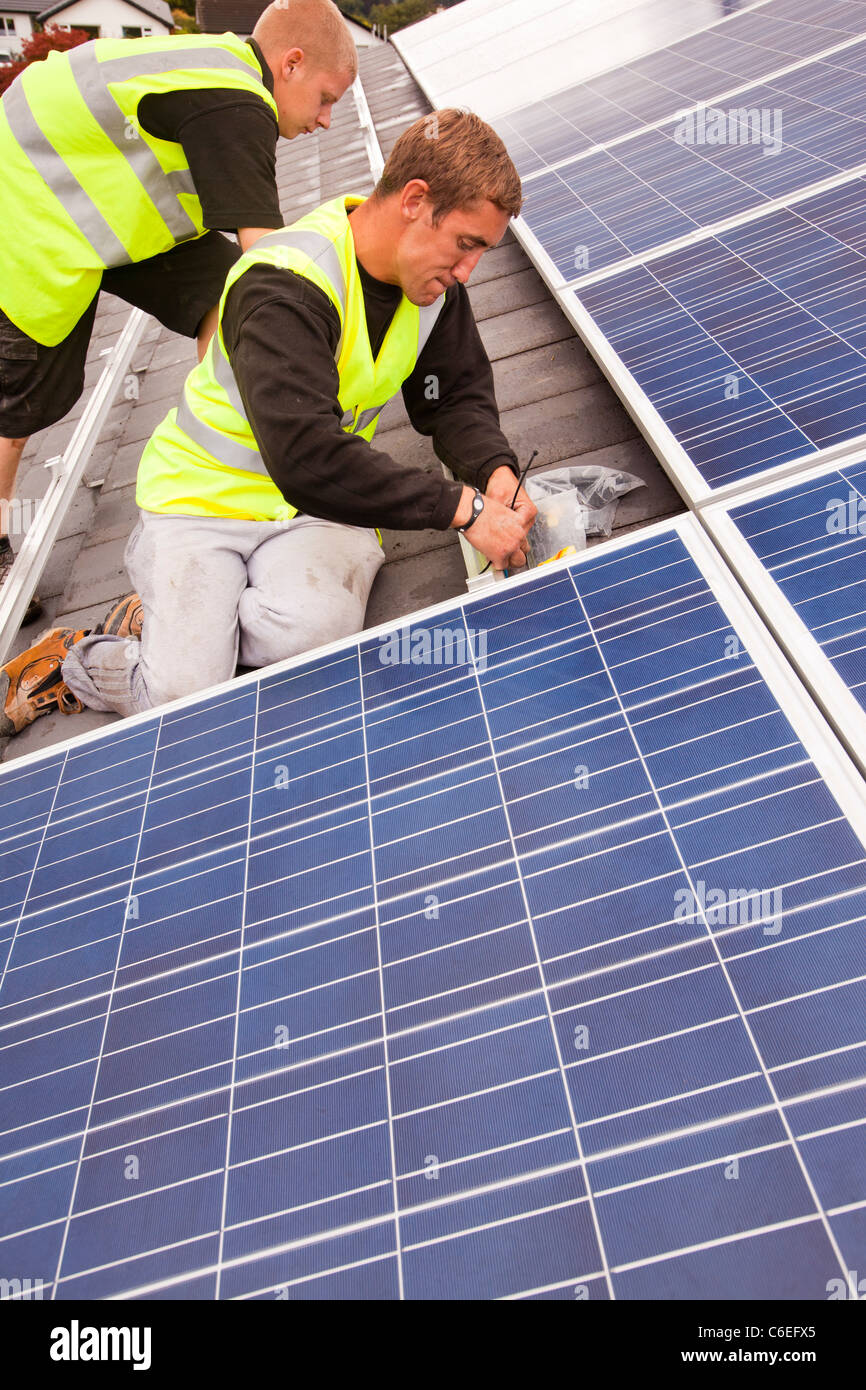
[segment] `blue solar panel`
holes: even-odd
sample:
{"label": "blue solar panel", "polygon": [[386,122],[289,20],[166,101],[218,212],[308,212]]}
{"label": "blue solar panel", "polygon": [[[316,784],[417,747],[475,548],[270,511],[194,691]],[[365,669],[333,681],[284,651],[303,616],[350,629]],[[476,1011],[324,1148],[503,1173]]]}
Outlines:
{"label": "blue solar panel", "polygon": [[720,221],[746,213],[866,162],[866,122],[863,118],[863,74],[866,69],[866,42],[826,62],[812,64],[779,80],[746,89],[721,108],[692,113],[604,150],[574,160],[527,182],[522,217],[567,281],[599,270]]}
{"label": "blue solar panel", "polygon": [[729,510],[734,523],[826,655],[847,688],[866,712],[866,463],[836,470]]}
{"label": "blue solar panel", "polygon": [[822,3],[818,0],[771,0],[767,5],[736,15],[689,38],[502,117],[494,123],[523,177],[567,156],[626,135],[644,125],[670,116],[682,106],[709,101],[723,92],[819,52],[865,30],[866,20],[861,2]]}
{"label": "blue solar panel", "polygon": [[748,479],[773,466],[803,457],[866,432],[866,319],[862,310],[866,285],[866,257],[863,252],[863,180],[856,180],[827,192],[580,289],[580,300],[711,489]]}
{"label": "blue solar panel", "polygon": [[861,1265],[866,1188],[854,1149],[862,1119],[865,850],[683,541],[698,530],[689,520],[432,614],[78,743],[0,775],[4,842],[0,1022],[0,1276],[57,1279],[57,1297],[326,1298],[827,1298],[827,1281]]}

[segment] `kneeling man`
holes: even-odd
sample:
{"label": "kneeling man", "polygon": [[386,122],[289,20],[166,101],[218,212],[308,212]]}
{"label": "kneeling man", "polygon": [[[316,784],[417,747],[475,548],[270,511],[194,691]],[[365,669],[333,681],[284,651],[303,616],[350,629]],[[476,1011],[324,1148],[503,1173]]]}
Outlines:
{"label": "kneeling man", "polygon": [[[43,712],[87,707],[129,715],[229,680],[238,663],[265,666],[361,630],[370,589],[384,556],[376,529],[459,529],[496,567],[521,567],[536,509],[523,491],[516,495],[517,462],[499,426],[491,372],[464,286],[483,252],[498,243],[522,204],[519,177],[498,135],[477,116],[450,109],[419,120],[399,138],[371,197],[340,196],[292,225],[261,237],[230,271],[219,307],[219,325],[202,362],[187,377],[181,402],[158,426],[142,455],[136,492],[141,516],[127,546],[126,564],[138,593],[121,602],[95,632],[55,629],[2,669],[0,732],[15,733]],[[461,481],[400,465],[372,443],[381,409],[401,389],[411,422]]]}

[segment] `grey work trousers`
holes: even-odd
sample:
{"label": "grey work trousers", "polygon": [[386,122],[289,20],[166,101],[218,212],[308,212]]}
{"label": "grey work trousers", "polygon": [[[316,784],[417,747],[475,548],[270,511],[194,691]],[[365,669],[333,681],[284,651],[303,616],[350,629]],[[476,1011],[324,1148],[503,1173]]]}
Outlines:
{"label": "grey work trousers", "polygon": [[130,715],[226,681],[235,674],[236,664],[260,668],[361,630],[369,593],[384,556],[374,529],[352,527],[303,516],[284,522],[263,522],[142,512],[125,550],[125,564],[143,607],[142,641],[95,633],[79,640],[64,661],[61,675],[71,691],[89,708]]}

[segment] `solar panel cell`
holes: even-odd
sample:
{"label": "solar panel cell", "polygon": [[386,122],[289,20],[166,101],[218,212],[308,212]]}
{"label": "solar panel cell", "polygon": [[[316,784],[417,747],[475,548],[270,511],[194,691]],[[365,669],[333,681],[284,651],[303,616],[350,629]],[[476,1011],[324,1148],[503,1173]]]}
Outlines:
{"label": "solar panel cell", "polygon": [[[647,124],[672,117],[680,108],[713,101],[728,91],[818,53],[863,32],[866,19],[859,3],[820,4],[817,0],[802,5],[795,0],[772,0],[765,6],[733,16],[682,41],[559,92],[545,100],[498,118],[494,123],[524,177],[541,171],[545,165],[626,135]],[[858,47],[858,63],[862,63],[862,47]]]}
{"label": "solar panel cell", "polygon": [[850,208],[851,190],[842,199],[837,189],[581,289],[579,298],[710,487],[727,485],[866,432],[861,282],[866,281],[866,267],[861,254],[835,237]]}
{"label": "solar panel cell", "polygon": [[842,682],[862,708],[866,709],[866,585],[863,560],[866,553],[866,465],[854,463],[781,489],[777,493],[731,508],[730,515],[735,527],[826,656]]}
{"label": "solar panel cell", "polygon": [[[793,1296],[824,1298],[851,1232],[836,1210],[859,1200],[850,1125],[861,1118],[852,1052],[862,1036],[860,920],[866,907],[865,851],[704,572],[694,524],[681,523],[415,621],[384,662],[385,632],[136,722],[0,778],[26,797],[28,857],[13,866],[2,914],[7,951],[0,1001],[4,1078],[0,1094],[0,1268],[57,1280],[57,1297],[346,1298],[576,1297],[727,1296],[782,1286]],[[412,662],[440,634],[440,661]]]}

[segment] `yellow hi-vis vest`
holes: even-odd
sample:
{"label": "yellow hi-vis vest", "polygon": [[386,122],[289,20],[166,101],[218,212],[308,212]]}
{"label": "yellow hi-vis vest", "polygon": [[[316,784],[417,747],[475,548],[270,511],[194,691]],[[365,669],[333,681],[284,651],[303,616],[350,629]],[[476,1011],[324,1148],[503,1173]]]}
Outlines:
{"label": "yellow hi-vis vest", "polygon": [[202,209],[181,143],[151,137],[137,122],[137,109],[144,96],[184,90],[231,88],[253,92],[278,116],[252,47],[228,32],[220,36],[195,36],[93,41],[27,66],[0,101],[0,224],[4,243],[0,255],[0,307],[20,329],[42,344],[55,345],[69,333],[98,290],[103,269],[148,259],[204,232]]}
{"label": "yellow hi-vis vest", "polygon": [[[219,324],[201,363],[188,374],[180,406],[170,411],[151,436],[139,465],[136,500],[141,509],[156,512],[256,520],[287,520],[298,513],[272,480],[260,455],[227,355],[221,329],[227,292],[240,276],[256,265],[270,265],[303,275],[326,293],[340,316],[341,336],[334,356],[340,381],[338,393],[343,429],[372,440],[381,410],[411,373],[443,306],[443,297],[423,309],[402,296],[375,362],[370,347],[362,289],[347,208],[365,201],[360,195],[345,195],[325,204],[286,228],[265,234],[230,270],[220,305]],[[286,388],[291,391],[291,342],[286,344]]]}

